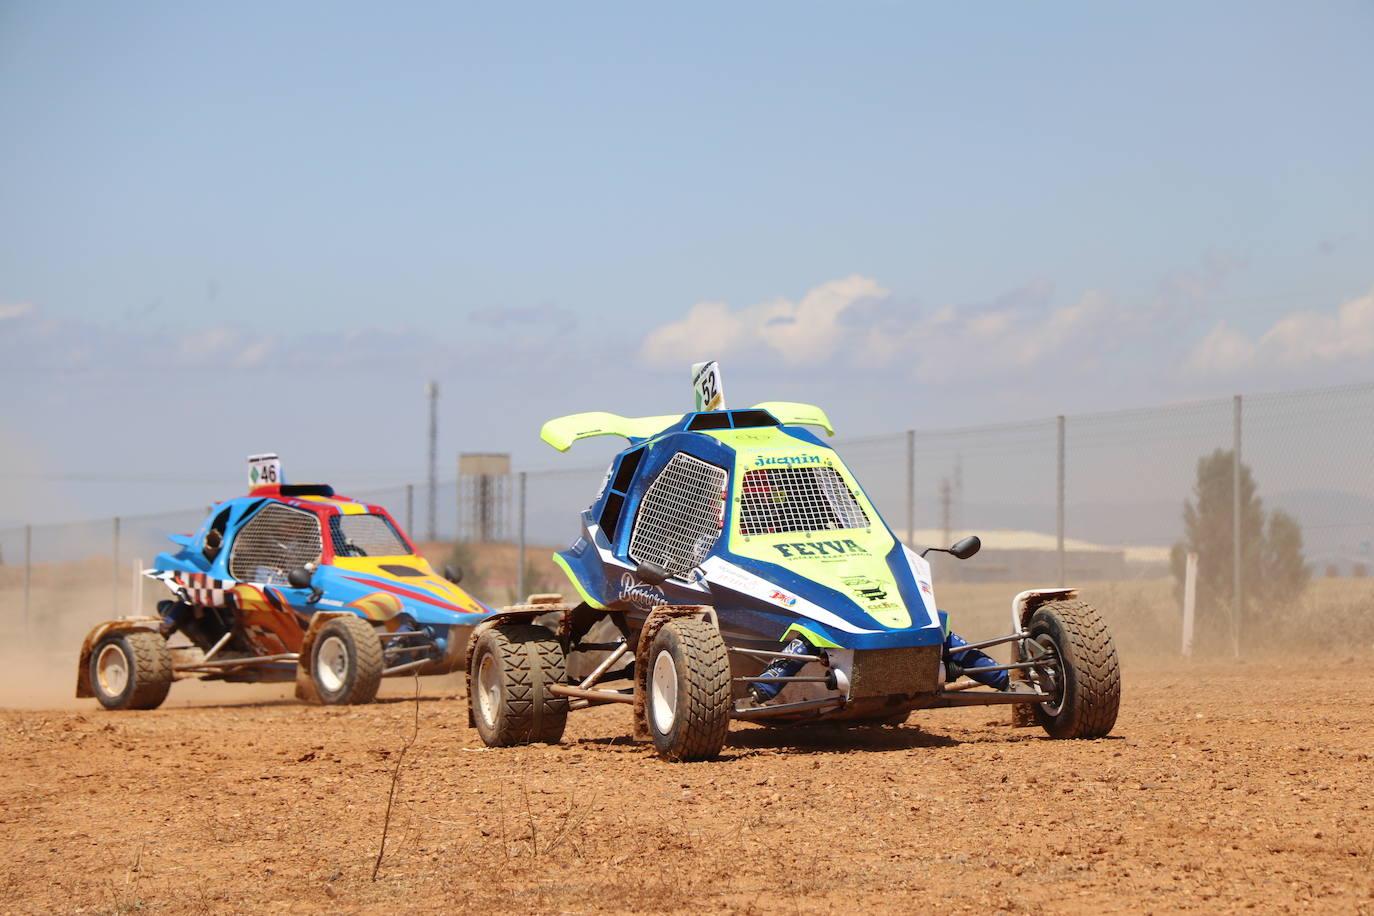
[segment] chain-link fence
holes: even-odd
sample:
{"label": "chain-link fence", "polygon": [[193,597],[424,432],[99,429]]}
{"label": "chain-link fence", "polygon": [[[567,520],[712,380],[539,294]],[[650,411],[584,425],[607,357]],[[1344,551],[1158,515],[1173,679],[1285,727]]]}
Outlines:
{"label": "chain-link fence", "polygon": [[[966,562],[944,558],[936,565],[940,600],[978,633],[1006,627],[1010,596],[1024,587],[1077,584],[1103,608],[1126,645],[1178,647],[1184,554],[1198,553],[1197,615],[1200,644],[1255,646],[1290,639],[1334,646],[1374,642],[1374,428],[1374,384],[1321,390],[1216,399],[1174,406],[1059,417],[1018,423],[833,440],[836,447],[893,529],[912,545],[945,545],[968,533],[980,534],[984,551]],[[511,473],[493,486],[460,480],[349,493],[354,498],[385,506],[435,562],[454,561],[466,567],[466,586],[495,605],[529,592],[568,589],[549,555],[578,536],[578,518],[601,486],[607,468],[572,461],[567,469]],[[42,642],[75,639],[87,625],[113,615],[150,612],[159,596],[134,573],[171,545],[164,536],[196,530],[208,506],[185,511],[0,530],[0,632],[11,637],[24,633]]]}

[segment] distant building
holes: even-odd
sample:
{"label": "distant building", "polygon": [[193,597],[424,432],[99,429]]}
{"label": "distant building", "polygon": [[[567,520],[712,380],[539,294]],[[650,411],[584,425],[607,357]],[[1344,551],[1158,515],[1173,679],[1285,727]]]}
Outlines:
{"label": "distant building", "polygon": [[[945,581],[978,582],[1031,582],[1051,585],[1058,582],[1060,562],[1056,535],[1029,531],[1002,530],[960,531],[950,532],[953,541],[975,532],[982,541],[982,550],[970,560],[960,561],[935,552],[928,556],[936,566],[937,577]],[[1170,575],[1169,548],[1153,546],[1108,546],[1067,538],[1064,542],[1064,579],[1067,584],[1088,581],[1110,581],[1145,578],[1161,578]],[[947,547],[944,532],[936,528],[914,531],[917,550],[927,546]]]}

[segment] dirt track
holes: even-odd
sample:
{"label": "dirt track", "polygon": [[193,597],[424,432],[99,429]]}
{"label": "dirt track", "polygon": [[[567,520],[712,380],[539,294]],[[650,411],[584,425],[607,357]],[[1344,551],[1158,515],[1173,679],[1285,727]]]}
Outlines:
{"label": "dirt track", "polygon": [[1233,911],[1374,913],[1374,677],[1368,652],[1338,660],[1332,673],[1297,664],[1209,663],[1148,671],[1127,663],[1122,716],[1111,739],[1061,743],[1009,726],[1005,709],[945,710],[916,715],[902,728],[849,732],[736,727],[722,761],[670,766],[630,740],[627,710],[601,709],[574,714],[562,745],[487,751],[467,725],[456,679],[421,681],[418,741],[404,759],[384,862],[371,881],[394,764],[414,721],[413,681],[388,682],[388,701],[356,708],[307,707],[285,699],[285,688],[177,684],[168,706],[155,712],[107,714],[88,701],[61,711],[2,710],[0,909],[9,912],[556,912],[1049,912]]}

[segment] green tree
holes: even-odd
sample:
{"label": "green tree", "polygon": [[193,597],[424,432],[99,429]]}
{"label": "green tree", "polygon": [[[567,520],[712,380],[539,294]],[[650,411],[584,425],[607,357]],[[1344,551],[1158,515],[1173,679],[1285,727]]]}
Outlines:
{"label": "green tree", "polygon": [[[1233,452],[1219,449],[1199,459],[1193,495],[1183,506],[1184,540],[1174,545],[1171,554],[1176,596],[1182,597],[1187,552],[1198,553],[1197,606],[1199,628],[1217,634],[1227,625],[1234,600]],[[1303,555],[1301,528],[1294,518],[1280,509],[1266,514],[1250,466],[1240,463],[1241,543],[1240,557],[1246,613],[1264,615],[1301,594],[1311,574]]]}

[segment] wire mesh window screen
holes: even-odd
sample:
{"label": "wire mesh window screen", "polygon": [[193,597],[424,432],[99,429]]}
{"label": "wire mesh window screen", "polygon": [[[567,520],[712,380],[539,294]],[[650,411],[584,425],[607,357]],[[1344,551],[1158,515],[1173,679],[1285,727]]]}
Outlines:
{"label": "wire mesh window screen", "polygon": [[314,514],[271,502],[240,528],[234,539],[229,562],[229,573],[235,580],[275,585],[287,585],[287,571],[319,560],[322,549],[319,521]]}
{"label": "wire mesh window screen", "polygon": [[375,514],[333,516],[330,521],[331,535],[335,555],[344,557],[367,556],[399,556],[408,554],[409,550],[386,517]]}
{"label": "wire mesh window screen", "polygon": [[631,538],[629,553],[634,561],[658,564],[676,577],[684,574],[704,560],[719,536],[723,522],[726,470],[679,452],[651,484],[640,504]]}
{"label": "wire mesh window screen", "polygon": [[825,466],[755,468],[746,472],[742,484],[739,510],[740,532],[746,536],[770,533],[818,531],[869,527],[870,520],[836,470]]}

